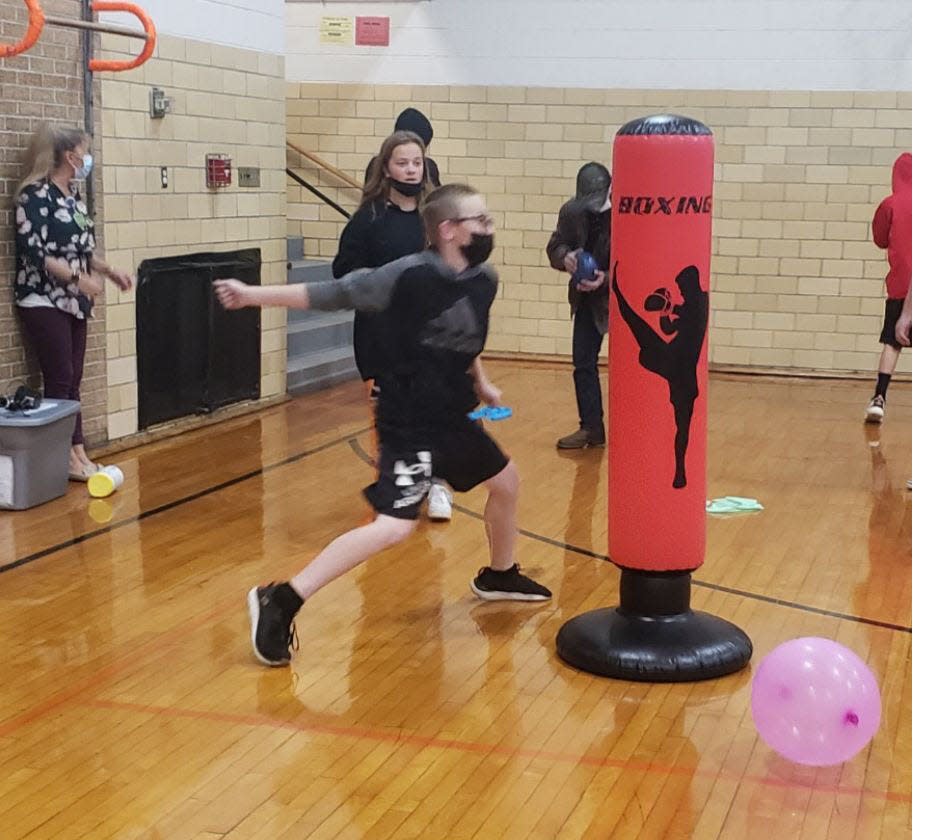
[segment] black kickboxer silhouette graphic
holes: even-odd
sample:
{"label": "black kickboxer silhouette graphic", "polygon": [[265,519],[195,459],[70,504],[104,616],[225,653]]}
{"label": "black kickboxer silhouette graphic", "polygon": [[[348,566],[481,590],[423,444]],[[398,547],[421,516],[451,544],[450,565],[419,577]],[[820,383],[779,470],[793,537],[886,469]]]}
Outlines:
{"label": "black kickboxer silhouette graphic", "polygon": [[660,321],[661,332],[672,338],[668,341],[653,330],[650,325],[633,310],[619,288],[616,262],[613,267],[612,286],[622,316],[640,347],[639,360],[641,366],[667,380],[676,426],[674,445],[675,463],[674,488],[686,487],[685,459],[694,404],[699,393],[697,381],[697,364],[704,340],[708,321],[708,293],[700,288],[698,269],[694,266],[685,267],[674,279],[683,298],[683,305],[671,305],[666,288],[656,289],[648,298],[647,309],[654,309],[659,296],[666,301]]}

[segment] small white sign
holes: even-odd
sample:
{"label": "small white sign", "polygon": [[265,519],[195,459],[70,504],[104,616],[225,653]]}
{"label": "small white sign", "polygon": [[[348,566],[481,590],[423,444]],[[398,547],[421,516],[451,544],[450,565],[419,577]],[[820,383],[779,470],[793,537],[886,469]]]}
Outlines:
{"label": "small white sign", "polygon": [[0,456],[0,507],[11,507],[13,503],[13,493],[14,489],[13,478],[13,459],[8,456]]}

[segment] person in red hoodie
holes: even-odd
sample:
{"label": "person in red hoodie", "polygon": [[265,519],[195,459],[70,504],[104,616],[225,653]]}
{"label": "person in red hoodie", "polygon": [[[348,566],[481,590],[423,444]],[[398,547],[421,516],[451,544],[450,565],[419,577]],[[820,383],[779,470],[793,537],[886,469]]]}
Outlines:
{"label": "person in red hoodie", "polygon": [[[879,341],[884,345],[879,363],[876,390],[866,410],[866,422],[881,423],[884,417],[887,390],[902,348],[896,334],[897,323],[903,315],[905,301],[910,292],[912,268],[912,153],[903,153],[894,162],[892,178],[892,194],[882,201],[875,212],[872,223],[873,241],[879,247],[888,251],[889,271],[886,277],[887,296],[884,321]],[[907,345],[911,347],[911,328],[909,324]]]}

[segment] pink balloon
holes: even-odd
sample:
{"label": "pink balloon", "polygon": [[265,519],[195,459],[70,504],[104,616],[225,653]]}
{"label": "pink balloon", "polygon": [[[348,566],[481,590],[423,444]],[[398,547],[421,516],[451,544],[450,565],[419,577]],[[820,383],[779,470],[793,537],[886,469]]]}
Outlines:
{"label": "pink balloon", "polygon": [[879,725],[882,710],[879,688],[873,675],[864,662],[851,650],[831,640],[817,637],[806,637],[788,641],[778,646],[761,661],[753,678],[751,703],[754,722],[761,737],[772,749],[793,762],[814,766],[829,766],[848,761],[870,742]]}

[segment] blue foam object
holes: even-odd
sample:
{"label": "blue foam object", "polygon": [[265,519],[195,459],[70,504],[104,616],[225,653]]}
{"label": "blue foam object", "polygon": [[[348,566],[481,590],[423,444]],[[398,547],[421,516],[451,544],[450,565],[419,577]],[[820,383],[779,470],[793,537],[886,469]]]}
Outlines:
{"label": "blue foam object", "polygon": [[586,251],[581,251],[577,256],[577,270],[571,275],[571,283],[575,288],[579,282],[593,280],[595,273],[600,269],[593,255]]}
{"label": "blue foam object", "polygon": [[493,407],[489,406],[484,406],[469,413],[468,417],[473,420],[486,419],[492,421],[497,421],[506,419],[512,416],[512,409],[508,407],[502,406]]}

